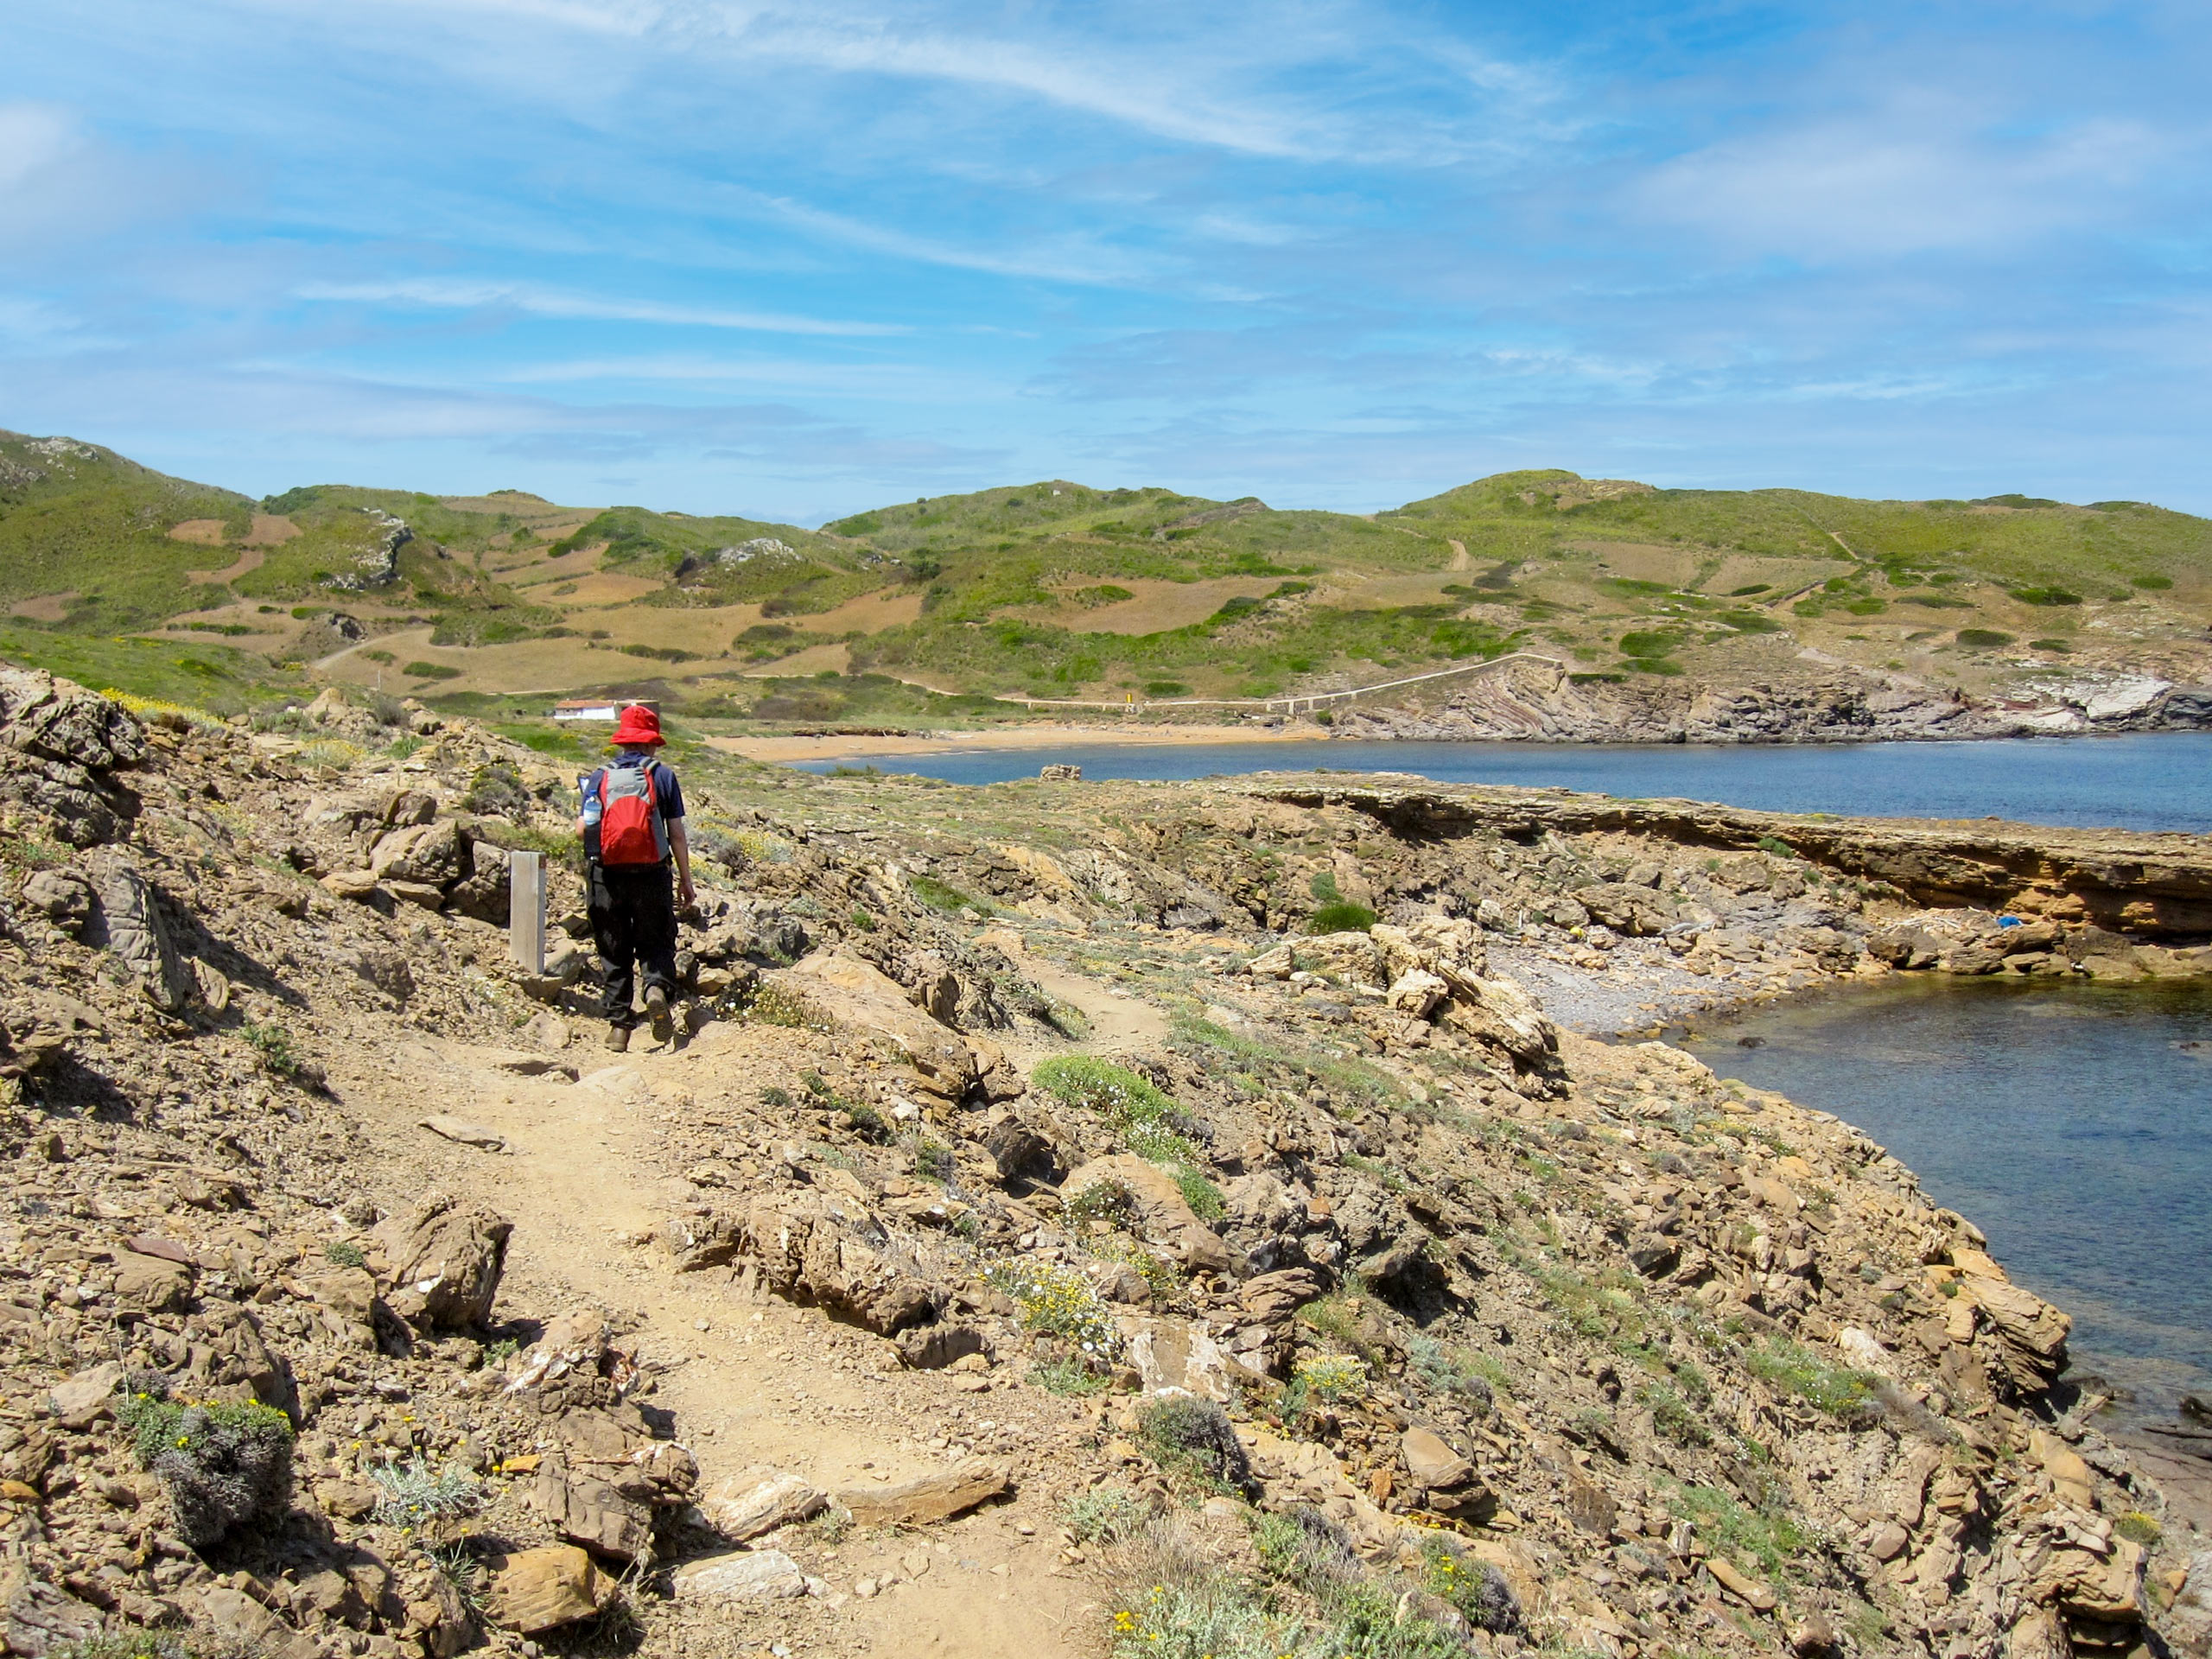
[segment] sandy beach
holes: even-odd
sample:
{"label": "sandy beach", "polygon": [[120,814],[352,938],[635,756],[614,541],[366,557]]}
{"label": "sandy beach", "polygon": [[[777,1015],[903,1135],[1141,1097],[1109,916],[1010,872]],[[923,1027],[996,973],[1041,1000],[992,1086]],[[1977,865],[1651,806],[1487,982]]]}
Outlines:
{"label": "sandy beach", "polygon": [[1310,741],[1328,738],[1328,729],[1303,721],[1269,727],[1238,724],[1192,725],[1085,725],[1051,722],[966,731],[922,732],[901,735],[842,734],[709,738],[712,747],[755,760],[780,764],[862,756],[876,757],[971,752],[1056,748],[1081,745],[1179,746],[1211,744]]}

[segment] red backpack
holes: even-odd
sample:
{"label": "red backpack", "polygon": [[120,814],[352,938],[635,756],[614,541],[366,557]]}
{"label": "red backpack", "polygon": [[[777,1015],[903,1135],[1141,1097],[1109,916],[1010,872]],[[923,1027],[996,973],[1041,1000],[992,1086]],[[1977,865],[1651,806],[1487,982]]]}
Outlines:
{"label": "red backpack", "polygon": [[668,842],[650,765],[603,768],[598,775],[598,791],[601,810],[599,825],[599,861],[609,867],[639,867],[660,864],[668,857]]}

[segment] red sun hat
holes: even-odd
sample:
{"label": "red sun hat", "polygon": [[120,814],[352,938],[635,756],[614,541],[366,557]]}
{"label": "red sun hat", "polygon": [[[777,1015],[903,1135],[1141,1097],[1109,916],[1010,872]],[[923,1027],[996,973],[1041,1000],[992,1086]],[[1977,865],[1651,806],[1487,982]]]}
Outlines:
{"label": "red sun hat", "polygon": [[652,709],[633,703],[621,710],[612,740],[615,746],[662,746],[664,742],[657,713]]}

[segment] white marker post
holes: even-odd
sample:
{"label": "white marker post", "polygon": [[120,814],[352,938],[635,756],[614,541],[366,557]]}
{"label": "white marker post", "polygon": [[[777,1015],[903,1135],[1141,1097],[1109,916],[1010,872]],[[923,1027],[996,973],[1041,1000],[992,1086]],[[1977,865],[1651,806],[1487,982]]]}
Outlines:
{"label": "white marker post", "polygon": [[542,855],[532,851],[510,851],[511,907],[510,912],[511,949],[517,962],[534,976],[544,974],[544,945],[546,894],[545,871]]}

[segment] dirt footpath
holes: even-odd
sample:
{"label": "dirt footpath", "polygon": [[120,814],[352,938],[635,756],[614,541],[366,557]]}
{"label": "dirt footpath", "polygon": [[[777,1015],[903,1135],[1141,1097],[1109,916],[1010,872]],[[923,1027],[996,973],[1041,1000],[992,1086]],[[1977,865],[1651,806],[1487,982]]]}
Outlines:
{"label": "dirt footpath", "polygon": [[[657,1239],[670,1199],[683,1191],[669,1129],[703,1112],[729,1122],[732,1154],[752,1156],[746,1109],[763,1087],[799,1087],[789,1033],[771,1028],[714,1026],[683,1048],[613,1056],[596,1046],[597,1026],[578,1027],[574,1046],[552,1058],[577,1065],[582,1078],[515,1077],[495,1063],[511,1052],[423,1041],[365,1052],[330,1081],[370,1136],[372,1165],[422,1192],[440,1187],[482,1200],[516,1223],[502,1304],[545,1316],[586,1303],[636,1319],[643,1357],[662,1374],[649,1402],[674,1412],[709,1491],[731,1476],[773,1468],[832,1492],[899,1483],[981,1455],[1014,1465],[1018,1486],[1013,1499],[924,1529],[857,1529],[842,1541],[785,1546],[830,1588],[825,1596],[693,1612],[695,1651],[752,1654],[779,1642],[794,1653],[1001,1656],[1046,1659],[1095,1653],[1096,1593],[1060,1557],[1058,1503],[1045,1474],[1057,1443],[1091,1436],[1096,1419],[1085,1409],[993,1375],[899,1370],[880,1339],[809,1309],[752,1294],[729,1268],[679,1275]],[[506,1138],[503,1154],[456,1145],[418,1127],[432,1110],[469,1120]]]}

